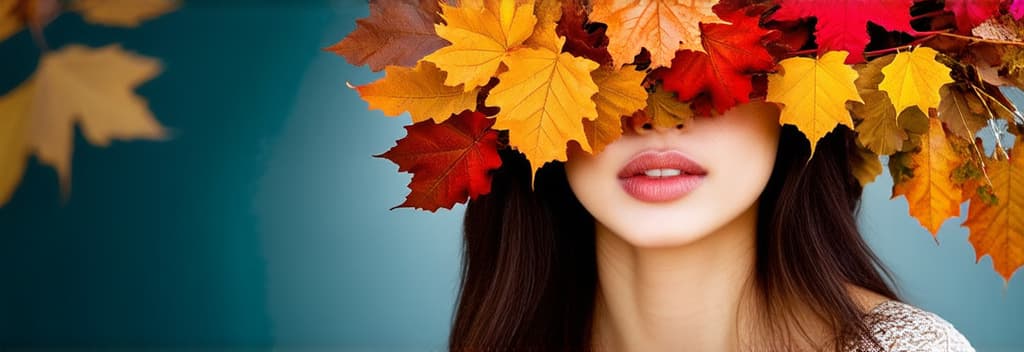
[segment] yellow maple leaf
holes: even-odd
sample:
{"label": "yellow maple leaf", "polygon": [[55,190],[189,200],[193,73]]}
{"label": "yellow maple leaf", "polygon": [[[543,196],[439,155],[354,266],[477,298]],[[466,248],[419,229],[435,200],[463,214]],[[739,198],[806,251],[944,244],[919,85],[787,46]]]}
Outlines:
{"label": "yellow maple leaf", "polygon": [[674,128],[680,124],[686,125],[693,121],[693,113],[689,103],[680,102],[672,92],[664,90],[659,85],[654,92],[649,95],[647,103],[646,113],[653,125],[668,128]]}
{"label": "yellow maple leaf", "polygon": [[371,109],[380,109],[388,116],[395,116],[408,111],[414,123],[430,119],[440,124],[450,116],[466,110],[475,110],[479,88],[475,88],[467,91],[460,85],[453,87],[444,85],[445,73],[429,62],[420,61],[415,68],[396,66],[385,67],[385,77],[375,82],[355,88],[363,99],[368,102]]}
{"label": "yellow maple leaf", "polygon": [[847,101],[863,102],[854,83],[858,76],[856,71],[843,63],[849,54],[844,51],[829,51],[818,59],[797,57],[784,60],[779,63],[782,69],[779,73],[769,75],[766,100],[781,104],[780,124],[793,124],[808,138],[813,156],[817,141],[840,124],[853,128],[853,123],[846,105]]}
{"label": "yellow maple leaf", "polygon": [[938,107],[940,99],[940,88],[944,85],[953,81],[950,75],[951,69],[935,60],[937,53],[934,49],[926,47],[919,47],[909,52],[903,52],[896,55],[892,62],[881,70],[884,77],[879,85],[879,90],[886,91],[895,108],[897,114],[912,106],[917,106],[923,113],[928,114],[929,109]]}
{"label": "yellow maple leaf", "polygon": [[446,23],[434,25],[439,36],[449,41],[451,45],[442,48],[426,56],[423,60],[433,63],[448,74],[445,81],[445,85],[454,86],[463,84],[466,91],[486,84],[496,73],[501,63],[506,61],[512,50],[524,43],[532,34],[537,21],[532,3],[516,4],[515,0],[485,0],[482,7],[474,6],[454,7],[442,3],[442,16]]}
{"label": "yellow maple leaf", "polygon": [[558,36],[556,31],[557,23],[562,18],[562,4],[560,0],[536,0],[535,13],[537,21],[533,34],[525,41],[525,45],[536,48],[546,48],[558,52],[562,49],[558,41]]}
{"label": "yellow maple leaf", "polygon": [[648,95],[642,84],[646,76],[644,72],[635,70],[631,65],[618,69],[603,66],[592,72],[593,81],[598,87],[598,93],[593,97],[597,111],[597,117],[594,121],[583,119],[584,131],[591,146],[593,154],[600,153],[605,147],[621,136],[622,130],[621,117],[630,115],[647,106]]}
{"label": "yellow maple leaf", "polygon": [[910,215],[914,217],[935,236],[941,226],[948,218],[960,216],[961,190],[952,180],[950,176],[955,168],[961,163],[961,158],[950,144],[943,129],[942,122],[934,118],[929,118],[928,132],[922,136],[923,140],[919,151],[911,156],[911,160],[914,166],[913,176],[893,186],[893,198],[902,195],[907,199]]}
{"label": "yellow maple leaf", "polygon": [[1010,159],[986,160],[986,172],[991,182],[991,187],[988,192],[994,193],[995,203],[985,199],[985,191],[974,194],[970,200],[967,219],[961,226],[969,228],[970,233],[968,238],[975,250],[977,261],[987,254],[991,256],[994,268],[1007,282],[1016,270],[1024,264],[1024,154],[1010,153]]}
{"label": "yellow maple leaf", "polygon": [[608,49],[617,67],[631,62],[643,47],[650,51],[652,67],[669,66],[677,50],[690,50],[702,52],[700,23],[728,23],[716,15],[711,9],[719,0],[692,0],[688,1],[670,0],[595,0],[591,2],[593,10],[589,16],[592,21],[605,23],[608,27],[606,32],[610,40]]}
{"label": "yellow maple leaf", "polygon": [[70,9],[81,13],[86,22],[102,25],[124,27],[136,27],[144,21],[158,17],[174,10],[179,6],[178,1],[172,0],[73,0],[69,6]]}
{"label": "yellow maple leaf", "polygon": [[593,152],[583,130],[582,119],[594,120],[598,115],[592,96],[599,91],[590,73],[600,66],[595,62],[566,53],[559,53],[543,49],[520,49],[513,52],[507,62],[508,70],[498,76],[499,82],[490,92],[485,105],[500,107],[493,129],[508,129],[510,145],[526,155],[534,172],[547,162],[556,160],[563,161],[567,160],[566,150],[568,141],[577,141],[583,151]]}
{"label": "yellow maple leaf", "polygon": [[3,106],[5,124],[20,118],[24,120],[22,145],[37,156],[41,163],[55,167],[65,192],[70,188],[71,160],[75,123],[79,126],[86,140],[94,146],[107,146],[112,140],[145,139],[163,139],[167,134],[149,110],[146,101],[134,93],[135,87],[156,76],[162,68],[156,60],[128,53],[116,45],[95,49],[77,45],[69,45],[57,51],[50,52],[42,57],[36,72],[20,86],[0,99]]}

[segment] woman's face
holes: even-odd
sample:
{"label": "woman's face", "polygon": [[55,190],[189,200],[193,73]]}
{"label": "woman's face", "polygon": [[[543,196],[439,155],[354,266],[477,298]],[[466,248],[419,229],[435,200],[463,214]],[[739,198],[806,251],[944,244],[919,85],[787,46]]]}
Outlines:
{"label": "woman's face", "polygon": [[582,205],[593,215],[599,226],[603,226],[635,246],[648,247],[680,245],[695,241],[722,227],[745,212],[752,210],[765,187],[773,169],[780,130],[777,107],[769,103],[752,102],[732,108],[722,115],[711,117],[698,117],[681,129],[657,126],[648,130],[640,126],[626,126],[624,135],[595,156],[577,150],[570,155],[566,168],[569,184]]}

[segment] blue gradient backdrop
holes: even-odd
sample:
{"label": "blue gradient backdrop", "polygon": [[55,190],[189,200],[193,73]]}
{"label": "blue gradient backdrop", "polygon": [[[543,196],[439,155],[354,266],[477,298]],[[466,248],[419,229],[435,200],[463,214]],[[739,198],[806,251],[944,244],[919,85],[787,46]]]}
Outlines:
{"label": "blue gradient backdrop", "polygon": [[[88,26],[75,15],[62,16],[45,31],[51,47],[77,41],[96,46],[116,42],[130,50],[163,59],[166,72],[140,89],[161,121],[175,132],[168,142],[126,142],[101,150],[76,137],[72,195],[63,202],[54,171],[31,161],[23,183],[10,204],[0,210],[0,347],[199,348],[265,350],[438,350],[444,347],[457,281],[461,207],[435,214],[389,208],[403,200],[409,176],[385,160],[369,157],[388,149],[404,132],[405,118],[388,118],[371,110],[343,83],[363,84],[380,76],[319,50],[345,36],[368,11],[363,1],[209,1],[192,3],[135,31]],[[960,219],[948,221],[935,241],[908,215],[905,200],[888,200],[891,182],[886,174],[866,190],[861,224],[872,245],[898,275],[903,294],[912,303],[940,314],[964,332],[981,351],[1024,351],[1024,277],[1006,284],[993,272],[988,257],[977,264]],[[28,33],[23,33],[0,45],[0,91],[8,91],[31,73],[39,55]]]}

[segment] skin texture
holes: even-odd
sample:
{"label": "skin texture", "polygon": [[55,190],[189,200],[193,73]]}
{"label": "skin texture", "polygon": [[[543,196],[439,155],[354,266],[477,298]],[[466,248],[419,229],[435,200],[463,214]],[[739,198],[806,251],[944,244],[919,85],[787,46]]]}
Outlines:
{"label": "skin texture", "polygon": [[[596,156],[580,153],[571,156],[566,168],[569,183],[580,202],[595,217],[598,272],[600,285],[595,306],[594,343],[597,350],[636,351],[698,350],[703,351],[737,350],[748,344],[739,332],[751,324],[749,310],[750,276],[754,264],[757,202],[768,181],[773,167],[780,130],[777,107],[764,103],[749,103],[732,109],[719,116],[695,119],[682,129],[658,127],[627,126],[625,135]],[[702,184],[690,193],[674,201],[654,203],[640,201],[627,194],[619,184],[618,173],[635,154],[649,149],[660,150],[676,149],[701,165],[707,172]]]}
{"label": "skin texture", "polygon": [[[662,247],[684,245],[696,241],[722,227],[753,206],[767,183],[773,167],[780,130],[777,120],[778,110],[770,103],[748,103],[734,108],[719,116],[695,118],[693,122],[681,129],[658,127],[647,129],[637,126],[629,126],[623,137],[612,143],[601,153],[595,156],[580,152],[572,154],[566,165],[566,171],[570,185],[580,202],[595,218],[597,222],[629,243],[639,247]],[[677,149],[708,171],[700,187],[683,197],[669,203],[646,203],[633,198],[621,188],[617,174],[635,154],[647,150],[666,150]]]}
{"label": "skin texture", "polygon": [[[596,296],[593,324],[593,347],[599,351],[723,351],[750,350],[771,337],[756,330],[759,308],[753,296],[752,276],[754,265],[758,200],[771,175],[779,139],[778,109],[773,104],[754,102],[735,107],[721,116],[696,118],[682,129],[658,127],[625,126],[626,133],[597,156],[575,151],[565,166],[570,186],[581,203],[594,217],[596,224],[596,249],[599,287]],[[650,150],[678,150],[708,171],[701,185],[681,198],[668,202],[643,202],[632,197],[619,186],[618,173],[635,154]],[[807,332],[815,343],[827,341],[830,334],[807,312],[800,312],[798,306],[798,319],[807,322]],[[885,300],[882,296],[850,285],[849,294],[866,310]],[[814,349],[809,345],[801,344],[798,349]]]}

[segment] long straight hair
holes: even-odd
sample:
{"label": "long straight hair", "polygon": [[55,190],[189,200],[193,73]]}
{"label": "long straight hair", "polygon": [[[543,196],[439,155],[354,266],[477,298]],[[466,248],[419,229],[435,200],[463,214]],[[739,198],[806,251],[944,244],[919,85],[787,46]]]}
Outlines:
{"label": "long straight hair", "polygon": [[[524,157],[516,151],[502,151],[503,166],[493,174],[492,192],[468,203],[465,214],[461,288],[449,341],[450,351],[590,351],[593,311],[598,284],[594,220],[571,192],[562,163],[551,163],[540,170],[531,190],[530,168]],[[800,338],[809,339],[794,307],[806,307],[829,328],[834,338],[827,344],[837,352],[861,336],[870,336],[862,320],[864,312],[848,293],[847,284],[857,285],[896,301],[896,295],[885,279],[890,276],[861,237],[855,218],[863,189],[852,173],[852,163],[857,156],[852,131],[841,127],[820,140],[812,159],[806,138],[789,125],[782,128],[774,170],[759,201],[753,284],[762,306],[764,330],[774,338],[757,349],[793,350]]]}

